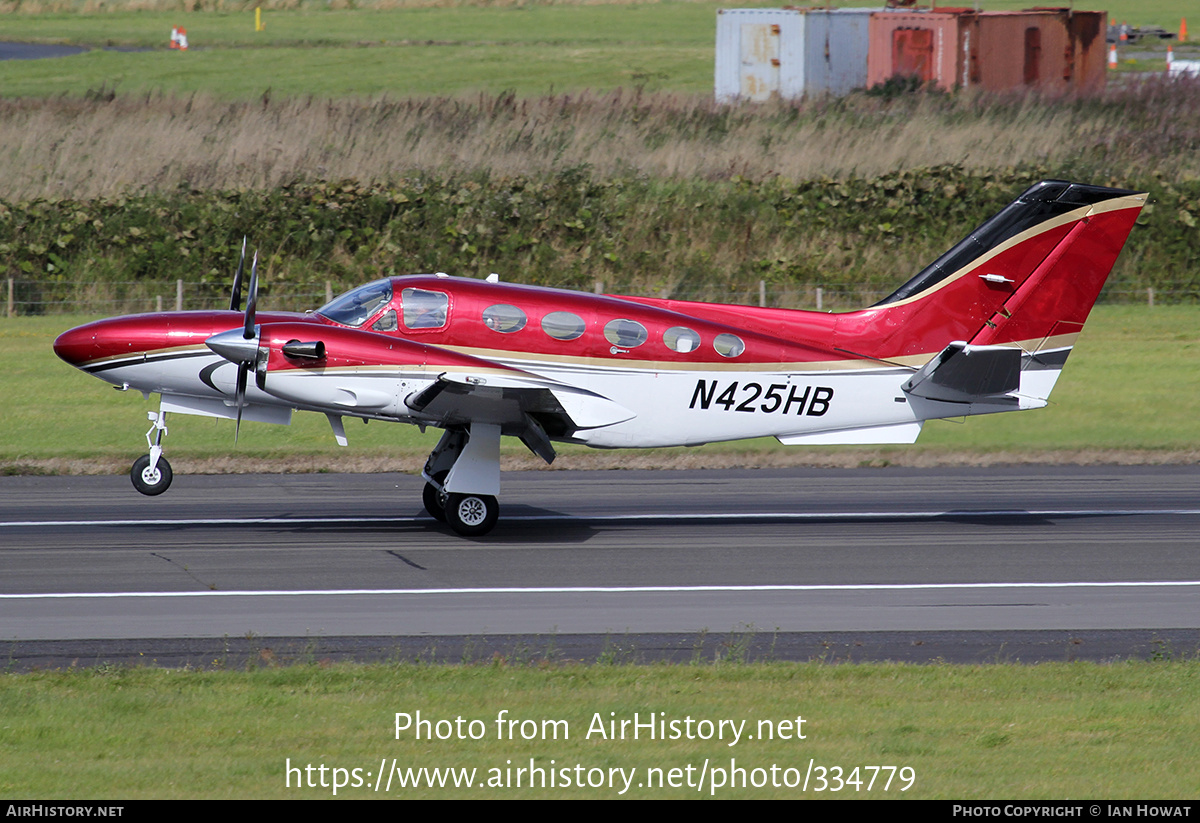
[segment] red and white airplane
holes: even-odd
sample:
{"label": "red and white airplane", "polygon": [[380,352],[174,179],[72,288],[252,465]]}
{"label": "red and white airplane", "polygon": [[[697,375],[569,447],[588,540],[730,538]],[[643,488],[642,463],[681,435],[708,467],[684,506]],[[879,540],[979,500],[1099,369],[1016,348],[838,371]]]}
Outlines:
{"label": "red and white airplane", "polygon": [[142,494],[161,494],[173,478],[161,446],[169,412],[287,424],[294,410],[325,413],[338,443],[346,445],[343,417],[405,422],[445,430],[424,467],[426,510],[464,536],[485,535],[497,523],[501,436],[514,436],[549,463],[555,456],[554,441],[602,448],[661,447],[771,436],[786,444],[889,444],[914,442],[925,420],[1043,407],[1086,319],[1146,200],[1143,193],[1057,181],[1037,183],[879,304],[840,314],[635,297],[620,297],[435,275],[386,278],[358,287],[311,314],[256,313],[257,275],[252,269],[246,310],[240,313],[240,266],[229,311],[154,313],[102,320],[67,331],[54,344],[61,359],[120,388],[162,395],[147,438],[151,450],[132,465],[132,482]]}

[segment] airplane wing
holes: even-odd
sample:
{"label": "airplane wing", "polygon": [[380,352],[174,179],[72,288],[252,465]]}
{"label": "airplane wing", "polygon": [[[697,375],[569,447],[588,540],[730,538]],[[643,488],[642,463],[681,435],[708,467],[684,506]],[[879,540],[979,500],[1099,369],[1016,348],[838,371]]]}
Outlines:
{"label": "airplane wing", "polygon": [[474,424],[497,425],[502,433],[517,437],[548,463],[556,456],[549,437],[566,437],[578,430],[609,426],[633,418],[635,413],[617,403],[591,391],[488,360],[435,346],[358,330],[307,323],[276,323],[261,326],[258,386],[267,393],[336,415],[351,411],[351,407],[365,405],[387,417],[389,407],[404,417],[414,411],[430,425],[446,428],[468,427]]}
{"label": "airplane wing", "polygon": [[636,414],[619,404],[591,391],[524,373],[483,375],[458,372],[444,372],[430,386],[405,398],[405,405],[412,410],[437,418],[441,427],[459,426],[481,423],[500,425],[502,433],[519,437],[529,449],[549,463],[555,458],[547,433],[560,437],[576,430],[604,427],[631,419]]}

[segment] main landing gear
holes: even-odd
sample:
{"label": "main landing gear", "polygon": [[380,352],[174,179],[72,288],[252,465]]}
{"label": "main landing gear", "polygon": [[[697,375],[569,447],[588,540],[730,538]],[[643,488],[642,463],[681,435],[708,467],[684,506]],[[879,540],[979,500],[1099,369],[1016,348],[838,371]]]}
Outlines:
{"label": "main landing gear", "polygon": [[155,496],[165,492],[172,482],[173,474],[169,463],[162,455],[161,440],[168,432],[165,422],[165,412],[148,412],[148,419],[153,422],[146,435],[150,453],[139,458],[134,463],[130,472],[131,480],[136,490],[144,495]]}
{"label": "main landing gear", "polygon": [[423,492],[423,501],[426,511],[437,520],[445,523],[458,534],[476,538],[490,532],[498,521],[499,508],[496,496],[499,490],[499,456],[500,426],[487,424],[471,424],[469,429],[447,430],[427,460],[422,475],[427,482]]}

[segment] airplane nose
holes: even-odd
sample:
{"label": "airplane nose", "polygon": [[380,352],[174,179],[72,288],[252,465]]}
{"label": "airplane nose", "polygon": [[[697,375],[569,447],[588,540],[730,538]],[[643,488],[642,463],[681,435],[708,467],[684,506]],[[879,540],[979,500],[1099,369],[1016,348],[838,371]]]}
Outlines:
{"label": "airplane nose", "polygon": [[67,330],[55,340],[53,347],[57,356],[68,364],[78,367],[95,357],[96,347],[95,334],[91,324]]}
{"label": "airplane nose", "polygon": [[66,362],[79,368],[85,368],[94,361],[106,358],[119,357],[156,350],[171,345],[171,332],[156,315],[134,315],[95,321],[69,330],[58,337],[54,344],[55,353]]}

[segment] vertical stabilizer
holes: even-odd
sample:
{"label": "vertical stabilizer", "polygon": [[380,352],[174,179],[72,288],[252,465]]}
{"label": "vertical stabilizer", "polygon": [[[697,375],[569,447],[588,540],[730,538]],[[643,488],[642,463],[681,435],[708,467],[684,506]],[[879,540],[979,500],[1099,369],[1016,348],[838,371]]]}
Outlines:
{"label": "vertical stabilizer", "polygon": [[1022,395],[1022,407],[1043,405],[1146,200],[1145,193],[1058,181],[1044,181],[1033,186],[880,303],[838,321],[838,334],[870,341],[869,353],[877,357],[924,365],[920,379],[907,385],[913,393],[934,392],[942,399],[971,396],[971,385],[994,387],[1005,382],[993,375],[1006,373],[1011,384],[1011,359],[996,349],[1009,348],[1020,350],[1020,385],[1005,393],[1012,399]]}

